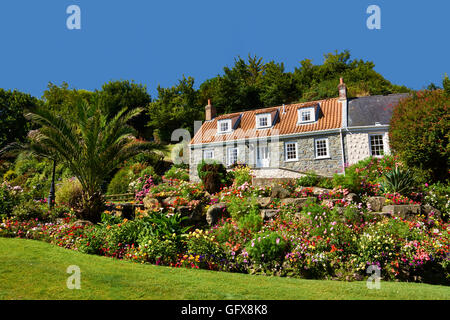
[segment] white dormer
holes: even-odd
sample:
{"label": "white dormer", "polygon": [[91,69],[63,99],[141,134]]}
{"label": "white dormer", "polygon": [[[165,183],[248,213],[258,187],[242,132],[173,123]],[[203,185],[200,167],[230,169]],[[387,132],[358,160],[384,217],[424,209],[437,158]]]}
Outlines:
{"label": "white dormer", "polygon": [[272,126],[272,118],[271,113],[263,113],[261,114],[257,114],[256,117],[256,128],[258,129],[267,128]]}
{"label": "white dormer", "polygon": [[217,123],[217,132],[220,133],[230,133],[232,130],[232,119],[222,119],[224,120],[219,120]]}
{"label": "white dormer", "polygon": [[303,124],[310,123],[317,121],[317,106],[311,106],[313,107],[309,107],[301,108],[297,110],[298,114],[298,119],[297,123],[299,124]]}

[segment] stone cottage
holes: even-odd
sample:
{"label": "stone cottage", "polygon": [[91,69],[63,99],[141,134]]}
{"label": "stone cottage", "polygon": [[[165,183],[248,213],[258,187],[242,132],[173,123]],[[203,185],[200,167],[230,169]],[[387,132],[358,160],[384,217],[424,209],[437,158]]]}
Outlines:
{"label": "stone cottage", "polygon": [[346,165],[350,165],[369,156],[380,156],[390,153],[388,135],[389,124],[393,108],[407,94],[396,94],[384,96],[374,96],[348,99],[346,86],[342,78],[339,87],[339,97],[330,99],[272,107],[217,116],[215,108],[209,100],[205,108],[206,120],[195,134],[189,145],[191,171],[195,177],[197,164],[203,160],[212,160],[220,162],[229,167],[237,163],[252,166],[255,176],[271,178],[299,177],[310,171],[327,176],[343,172]]}

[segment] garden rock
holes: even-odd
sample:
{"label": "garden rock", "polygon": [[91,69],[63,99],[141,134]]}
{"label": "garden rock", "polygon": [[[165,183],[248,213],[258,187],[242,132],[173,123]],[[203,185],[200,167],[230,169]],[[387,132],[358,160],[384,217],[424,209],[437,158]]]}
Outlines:
{"label": "garden rock", "polygon": [[428,218],[432,213],[435,218],[441,219],[441,212],[430,205],[426,204],[427,205],[422,206],[421,210],[423,214],[425,214]]}
{"label": "garden rock", "polygon": [[287,198],[282,200],[281,201],[281,205],[288,205],[293,204],[298,207],[304,207],[306,203],[309,199],[316,199],[314,198]]}
{"label": "garden rock", "polygon": [[382,212],[387,212],[391,213],[396,216],[398,216],[402,218],[407,219],[416,215],[420,214],[420,205],[389,205],[383,207]]}
{"label": "garden rock", "polygon": [[255,199],[257,203],[261,208],[265,208],[270,205],[270,203],[274,200],[270,197],[257,197],[259,198],[255,198]]}
{"label": "garden rock", "polygon": [[316,187],[313,187],[313,193],[314,195],[318,195],[326,193],[329,193],[333,190],[329,189]]}
{"label": "garden rock", "polygon": [[378,212],[382,211],[386,201],[386,198],[384,197],[369,197],[366,202],[368,207],[373,211]]}
{"label": "garden rock", "polygon": [[175,210],[175,212],[180,213],[180,214],[182,217],[186,217],[188,218],[188,222],[197,222],[201,221],[202,217],[202,211],[197,208],[193,209],[191,207],[187,206],[178,206]]}
{"label": "garden rock", "polygon": [[79,227],[90,226],[94,224],[90,221],[86,220],[79,220],[75,221],[73,225],[76,227]]}
{"label": "garden rock", "polygon": [[279,211],[280,210],[268,209],[264,209],[260,211],[261,217],[265,220],[269,219],[275,216]]}
{"label": "garden rock", "polygon": [[160,208],[161,206],[161,205],[157,199],[147,196],[143,199],[143,204],[145,209],[151,209]]}
{"label": "garden rock", "polygon": [[348,202],[355,203],[359,203],[360,201],[360,199],[358,195],[354,193],[349,193],[349,194],[345,196],[345,201]]}
{"label": "garden rock", "polygon": [[284,188],[280,186],[274,186],[272,189],[271,196],[272,198],[276,198],[283,199],[288,198],[290,194],[290,192]]}
{"label": "garden rock", "polygon": [[166,207],[174,207],[174,204],[177,198],[175,197],[169,197],[162,200],[162,202],[163,206]]}
{"label": "garden rock", "polygon": [[228,214],[226,208],[226,204],[224,203],[216,203],[218,204],[211,205],[208,209],[206,213],[206,219],[207,223],[211,226],[216,224],[221,216],[226,215]]}

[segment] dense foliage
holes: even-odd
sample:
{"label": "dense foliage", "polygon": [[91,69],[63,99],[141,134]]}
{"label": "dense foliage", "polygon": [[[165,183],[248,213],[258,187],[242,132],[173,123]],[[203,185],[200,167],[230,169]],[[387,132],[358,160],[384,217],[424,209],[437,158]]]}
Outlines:
{"label": "dense foliage", "polygon": [[450,96],[445,94],[444,90],[437,90],[429,91],[427,90],[414,93],[408,98],[401,101],[394,109],[389,131],[390,143],[392,148],[408,166],[424,172],[434,181],[444,181],[449,178],[450,166]]}
{"label": "dense foliage", "polygon": [[39,100],[29,95],[16,90],[12,91],[11,90],[7,91],[0,88],[0,150],[5,146],[10,143],[24,140],[29,130],[32,128],[30,123],[25,119],[24,114],[27,110],[32,110],[40,104]]}

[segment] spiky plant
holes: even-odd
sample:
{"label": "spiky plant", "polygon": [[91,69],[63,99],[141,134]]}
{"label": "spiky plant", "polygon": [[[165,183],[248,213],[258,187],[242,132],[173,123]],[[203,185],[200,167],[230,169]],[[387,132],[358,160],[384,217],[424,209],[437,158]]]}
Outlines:
{"label": "spiky plant", "polygon": [[384,174],[384,179],[381,184],[381,188],[384,193],[398,193],[404,195],[408,195],[412,188],[414,184],[414,180],[410,170],[397,167],[390,171]]}
{"label": "spiky plant", "polygon": [[76,104],[75,117],[65,116],[43,107],[38,108],[27,114],[26,118],[39,125],[40,129],[31,131],[28,135],[28,141],[27,145],[11,144],[3,152],[11,150],[24,150],[38,156],[52,159],[65,164],[78,179],[82,185],[83,193],[82,200],[79,206],[78,211],[81,218],[96,222],[100,220],[101,213],[104,207],[104,200],[102,192],[102,186],[110,173],[122,163],[142,151],[156,148],[156,144],[139,141],[135,138],[135,130],[128,124],[130,120],[141,113],[142,109],[138,108],[128,112],[124,109],[114,115],[104,113],[99,101],[95,101],[90,104],[82,99]]}

